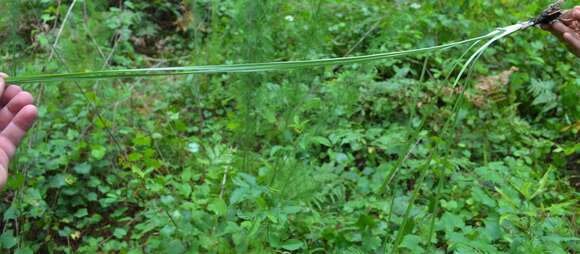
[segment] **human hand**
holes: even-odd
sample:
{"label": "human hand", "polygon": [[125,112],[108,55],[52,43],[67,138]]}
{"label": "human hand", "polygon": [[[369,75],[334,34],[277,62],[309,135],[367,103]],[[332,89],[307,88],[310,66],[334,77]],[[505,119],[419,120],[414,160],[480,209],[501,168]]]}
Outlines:
{"label": "human hand", "polygon": [[32,126],[37,116],[37,109],[33,104],[33,97],[30,93],[23,91],[19,86],[13,85],[6,86],[5,82],[6,74],[0,72],[0,191],[4,186],[8,177],[8,168],[10,160],[14,154],[19,144],[29,128]]}
{"label": "human hand", "polygon": [[577,6],[571,10],[570,10],[563,14],[558,22],[548,25],[543,26],[543,28],[549,31],[557,37],[563,42],[567,45],[571,52],[575,54],[578,57],[580,57],[580,6]]}

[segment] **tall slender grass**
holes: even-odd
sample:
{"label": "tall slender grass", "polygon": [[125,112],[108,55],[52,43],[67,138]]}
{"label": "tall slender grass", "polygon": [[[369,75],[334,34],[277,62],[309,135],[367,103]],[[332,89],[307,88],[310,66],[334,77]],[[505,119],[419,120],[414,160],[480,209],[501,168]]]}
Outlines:
{"label": "tall slender grass", "polygon": [[370,55],[312,60],[242,64],[197,66],[175,67],[153,68],[114,70],[99,71],[76,73],[54,74],[43,74],[10,78],[6,81],[14,83],[29,83],[80,80],[93,80],[113,78],[124,78],[141,77],[164,76],[198,74],[227,73],[241,73],[275,71],[279,71],[347,64],[362,63],[431,52],[448,49],[482,40],[493,38],[503,34],[503,29],[499,29],[485,35],[465,40],[437,46],[401,51],[383,53]]}

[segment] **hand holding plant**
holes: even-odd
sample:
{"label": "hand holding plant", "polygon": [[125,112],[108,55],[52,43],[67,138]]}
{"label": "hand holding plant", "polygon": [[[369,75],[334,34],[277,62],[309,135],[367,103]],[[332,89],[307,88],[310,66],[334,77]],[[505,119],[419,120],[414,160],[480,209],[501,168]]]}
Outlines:
{"label": "hand holding plant", "polygon": [[560,21],[550,25],[543,27],[556,36],[567,45],[571,52],[580,58],[580,6],[577,6],[571,10],[570,10],[563,15],[560,19]]}
{"label": "hand holding plant", "polygon": [[33,104],[33,98],[31,94],[22,90],[19,86],[13,85],[7,86],[4,79],[8,77],[5,73],[0,73],[0,189],[2,189],[7,180],[9,163],[23,137],[34,122],[37,116],[37,109]]}

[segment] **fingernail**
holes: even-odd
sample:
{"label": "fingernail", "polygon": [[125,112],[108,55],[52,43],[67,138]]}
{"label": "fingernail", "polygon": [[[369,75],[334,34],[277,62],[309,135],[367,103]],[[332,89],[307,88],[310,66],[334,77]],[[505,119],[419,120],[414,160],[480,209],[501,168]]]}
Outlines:
{"label": "fingernail", "polygon": [[564,35],[566,37],[573,37],[574,35],[573,34],[569,32],[565,32]]}
{"label": "fingernail", "polygon": [[0,77],[4,78],[8,78],[10,76],[5,73],[0,72]]}
{"label": "fingernail", "polygon": [[562,35],[565,40],[569,41],[574,40],[576,39],[574,34],[568,32],[566,33],[565,33]]}

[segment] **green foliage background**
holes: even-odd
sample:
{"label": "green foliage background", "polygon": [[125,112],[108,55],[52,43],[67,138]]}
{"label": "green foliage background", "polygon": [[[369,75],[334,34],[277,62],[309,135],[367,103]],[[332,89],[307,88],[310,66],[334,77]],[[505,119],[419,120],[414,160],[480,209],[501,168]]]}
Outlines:
{"label": "green foliage background", "polygon": [[[528,29],[500,42],[487,51],[461,89],[450,88],[462,48],[369,64],[255,74],[215,75],[40,84],[26,86],[36,97],[40,112],[39,120],[11,166],[11,179],[0,197],[0,253],[481,253],[575,253],[580,247],[577,224],[580,112],[580,69],[577,60],[552,37],[538,29]],[[477,36],[532,17],[551,1],[463,0],[388,1],[300,0],[76,1],[67,22],[63,25],[71,1],[32,0],[0,2],[0,69],[12,75],[125,68],[296,60],[366,54],[430,46]]]}

